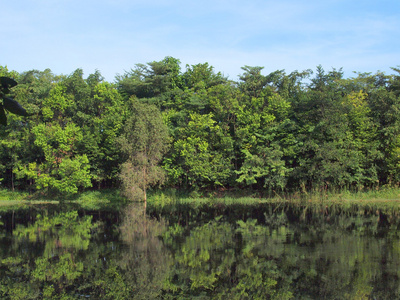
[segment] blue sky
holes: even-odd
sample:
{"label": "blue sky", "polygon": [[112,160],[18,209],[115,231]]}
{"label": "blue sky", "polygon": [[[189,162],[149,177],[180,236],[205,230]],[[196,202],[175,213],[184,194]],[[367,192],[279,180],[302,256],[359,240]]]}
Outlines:
{"label": "blue sky", "polygon": [[374,73],[379,70],[389,74],[393,73],[390,67],[400,66],[400,0],[317,0],[242,1],[208,0],[199,1],[126,0],[26,0],[8,1],[0,0],[1,9],[0,26],[0,65],[19,72],[35,69],[42,70],[49,68],[56,74],[70,74],[77,68],[83,69],[85,77],[98,69],[107,81],[114,81],[115,75],[125,73],[137,64],[162,60],[166,55],[179,58],[184,72],[186,64],[190,65],[207,62],[234,81],[242,73],[241,66],[264,66],[264,75],[282,68],[288,73],[297,70],[314,69],[320,64],[326,70],[343,68],[346,76],[353,76],[353,71]]}

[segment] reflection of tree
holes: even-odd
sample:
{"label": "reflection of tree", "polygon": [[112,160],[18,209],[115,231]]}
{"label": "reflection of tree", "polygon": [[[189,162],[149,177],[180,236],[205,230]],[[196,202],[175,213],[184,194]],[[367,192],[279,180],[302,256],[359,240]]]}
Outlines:
{"label": "reflection of tree", "polygon": [[[34,224],[26,226],[19,225],[13,233],[15,237],[12,250],[18,255],[0,261],[0,276],[5,279],[0,281],[0,296],[16,299],[37,299],[41,293],[44,298],[57,299],[56,295],[62,298],[65,293],[76,285],[78,278],[82,276],[84,269],[84,264],[78,258],[79,251],[88,249],[91,232],[96,226],[92,221],[92,216],[79,217],[77,211],[72,211],[65,213],[61,213],[51,217],[38,215]],[[32,256],[32,249],[41,250],[41,255]]]}
{"label": "reflection of tree", "polygon": [[[360,217],[342,216],[338,217],[332,216],[331,224],[314,218],[313,224],[300,222],[292,225],[288,224],[272,229],[264,241],[263,251],[257,255],[269,255],[279,261],[279,270],[291,281],[290,285],[295,294],[299,294],[305,297],[331,299],[369,299],[374,297],[378,299],[385,298],[389,299],[398,297],[399,286],[398,285],[400,257],[396,250],[398,239],[397,234],[394,240],[387,238],[381,239],[376,236],[376,228],[368,217]],[[393,265],[383,263],[388,255]],[[385,293],[379,294],[379,288],[385,286]],[[394,280],[397,284],[392,284]],[[389,284],[393,288],[388,288]]]}
{"label": "reflection of tree", "polygon": [[166,229],[165,222],[150,218],[143,214],[143,207],[134,204],[127,207],[124,212],[123,222],[120,227],[121,237],[126,245],[123,249],[121,258],[118,263],[124,275],[126,284],[130,287],[134,299],[153,299],[160,295],[164,282],[169,274],[169,270],[171,265],[171,258],[167,252],[160,237]]}
{"label": "reflection of tree", "polygon": [[32,242],[45,242],[46,248],[45,246],[44,257],[50,257],[55,255],[63,249],[82,250],[86,250],[89,245],[90,235],[91,231],[94,227],[91,216],[86,216],[79,219],[77,211],[65,212],[52,217],[46,216],[38,215],[35,223],[27,227],[19,225],[13,233],[20,239],[27,239]]}
{"label": "reflection of tree", "polygon": [[223,275],[231,272],[231,268],[234,260],[233,245],[233,234],[231,226],[227,223],[221,223],[212,221],[192,230],[190,236],[187,237],[179,252],[175,256],[176,262],[185,267],[181,270],[180,275],[187,276],[190,280],[190,285],[193,290],[213,290],[218,284],[220,279]]}
{"label": "reflection of tree", "polygon": [[[348,221],[338,220],[332,224],[298,222],[293,226],[283,219],[270,226],[265,226],[255,220],[239,221],[234,225],[222,221],[218,219],[193,228],[190,232],[178,225],[170,226],[168,231],[164,234],[164,241],[174,254],[174,266],[171,270],[171,275],[164,288],[167,293],[178,297],[203,297],[237,299],[288,299],[299,295],[312,299],[321,297],[328,299],[366,299],[377,295],[381,298],[395,298],[399,290],[398,284],[400,259],[397,234],[394,239],[376,239],[371,232],[375,230],[369,219],[345,217]],[[355,223],[354,231],[349,231],[348,223]],[[385,291],[379,287],[390,285],[391,289]]]}
{"label": "reflection of tree", "polygon": [[[283,279],[275,261],[268,256],[259,255],[265,245],[267,228],[256,224],[256,219],[248,222],[240,222],[237,231],[232,225],[217,219],[195,228],[191,231],[182,244],[174,244],[176,236],[166,235],[166,241],[170,247],[175,248],[175,268],[173,272],[173,279],[164,288],[178,296],[197,296],[233,299],[267,299],[265,298],[287,299],[291,297],[291,292],[278,291],[278,283],[283,287]],[[180,232],[175,228],[171,228],[171,232]]]}
{"label": "reflection of tree", "polygon": [[106,234],[95,234],[101,231],[95,229],[98,223],[93,224],[90,216],[79,217],[77,212],[61,213],[51,217],[44,215],[37,216],[36,222],[28,226],[19,226],[14,232],[13,246],[8,258],[0,257],[0,299],[66,299],[86,296],[95,299],[151,299],[160,295],[163,283],[167,275],[171,262],[159,237],[165,228],[163,223],[148,218],[143,215],[143,208],[139,210],[130,206],[125,212],[125,216],[121,225],[120,231],[124,244],[119,243],[111,231]]}
{"label": "reflection of tree", "polygon": [[[400,291],[398,283],[400,276],[400,246],[397,225],[380,233],[370,219],[350,216],[332,217],[330,223],[314,218],[312,222],[298,221],[291,223],[283,215],[266,218],[267,226],[254,219],[240,220],[231,224],[220,217],[201,224],[191,223],[183,228],[177,223],[167,227],[166,222],[143,215],[143,207],[131,206],[125,209],[120,227],[109,226],[99,227],[91,222],[91,217],[79,217],[77,212],[60,213],[50,217],[46,215],[37,216],[36,221],[28,226],[18,226],[11,237],[6,235],[2,240],[0,255],[0,299],[66,299],[86,296],[95,299],[147,299],[162,298],[269,299],[307,298],[342,299],[397,299]],[[118,227],[119,240],[115,234]]]}
{"label": "reflection of tree", "polygon": [[83,271],[83,262],[76,262],[72,254],[67,252],[54,259],[49,259],[45,257],[40,257],[35,260],[35,269],[33,269],[31,274],[33,281],[44,287],[43,290],[47,292],[48,296],[52,296],[54,292],[55,293],[59,294],[64,292],[64,289],[73,284],[76,279],[80,277]]}

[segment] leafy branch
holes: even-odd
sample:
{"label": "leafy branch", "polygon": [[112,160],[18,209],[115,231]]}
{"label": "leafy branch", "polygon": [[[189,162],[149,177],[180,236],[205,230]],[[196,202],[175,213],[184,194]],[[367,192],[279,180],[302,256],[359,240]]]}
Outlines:
{"label": "leafy branch", "polygon": [[0,104],[0,124],[4,125],[5,127],[7,124],[7,117],[5,113],[5,109],[10,112],[21,116],[30,116],[27,112],[18,102],[11,98],[6,96],[6,95],[10,93],[10,88],[14,87],[18,84],[14,79],[7,77],[0,77],[0,98],[4,100],[2,104]]}

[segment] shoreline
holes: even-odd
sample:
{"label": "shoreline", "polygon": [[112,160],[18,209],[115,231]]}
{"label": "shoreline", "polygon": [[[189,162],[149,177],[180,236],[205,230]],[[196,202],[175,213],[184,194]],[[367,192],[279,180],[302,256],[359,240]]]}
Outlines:
{"label": "shoreline", "polygon": [[[386,187],[379,190],[368,191],[364,192],[352,192],[348,191],[340,192],[334,192],[296,193],[284,195],[277,195],[273,197],[261,197],[256,194],[245,196],[241,194],[229,192],[216,195],[210,194],[205,196],[197,195],[184,194],[176,190],[157,190],[149,194],[148,203],[148,207],[149,211],[170,209],[173,207],[185,206],[193,208],[207,207],[225,207],[237,205],[249,206],[262,204],[287,205],[313,208],[318,209],[338,209],[351,211],[360,210],[373,212],[378,210],[382,213],[400,215],[400,188],[394,187]],[[41,198],[21,192],[13,192],[6,190],[0,190],[0,211],[6,211],[16,209],[21,209],[38,205],[45,205],[74,204],[84,209],[95,210],[101,210],[106,209],[119,210],[131,202],[124,198],[116,188],[112,190],[106,190],[86,191],[68,199],[67,197],[45,197]]]}

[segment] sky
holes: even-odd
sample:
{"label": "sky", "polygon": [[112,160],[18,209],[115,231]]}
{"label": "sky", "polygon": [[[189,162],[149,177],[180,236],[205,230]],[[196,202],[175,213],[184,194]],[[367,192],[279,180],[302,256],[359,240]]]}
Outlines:
{"label": "sky", "polygon": [[123,75],[139,64],[162,60],[168,55],[180,60],[182,71],[186,71],[186,66],[207,62],[217,71],[235,81],[242,72],[242,66],[262,66],[264,75],[277,70],[284,70],[288,73],[297,70],[315,69],[320,64],[326,71],[342,68],[346,77],[354,77],[356,72],[383,72],[393,74],[391,67],[400,67],[400,0],[394,0],[278,0],[273,1],[267,0],[204,0],[200,1],[182,0],[22,0],[10,1],[0,0],[0,65],[19,72],[50,69],[57,75],[69,75],[79,68],[83,70],[85,77],[98,70],[107,81],[113,82],[118,74]]}

